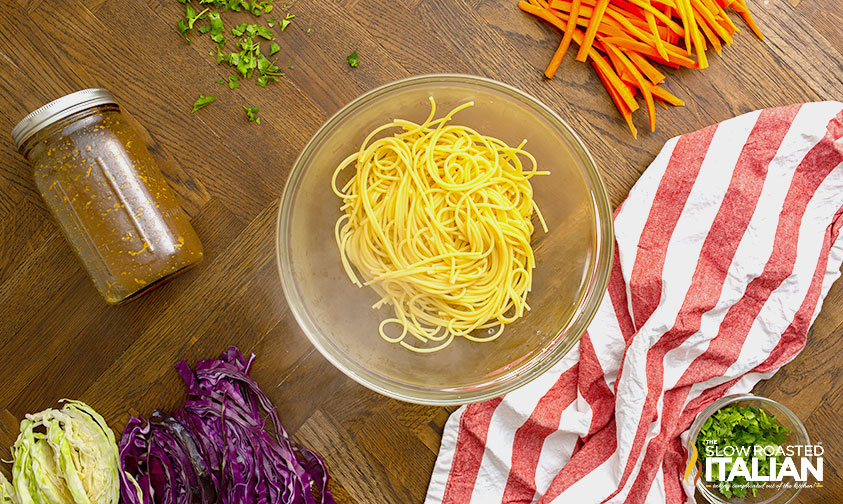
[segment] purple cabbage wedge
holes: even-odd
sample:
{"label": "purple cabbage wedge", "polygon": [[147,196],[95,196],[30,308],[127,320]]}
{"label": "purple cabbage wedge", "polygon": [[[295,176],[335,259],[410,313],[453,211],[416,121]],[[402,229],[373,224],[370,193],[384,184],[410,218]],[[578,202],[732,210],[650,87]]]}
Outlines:
{"label": "purple cabbage wedge", "polygon": [[[144,426],[141,420],[132,418],[119,445],[124,472],[122,492],[125,504],[317,504],[313,489],[318,490],[320,504],[336,504],[328,488],[328,474],[323,460],[314,452],[299,445],[290,439],[269,399],[249,375],[254,355],[247,362],[237,347],[230,347],[219,359],[198,362],[194,373],[184,360],[175,367],[186,383],[188,397],[176,420],[170,417]],[[159,452],[155,447],[164,446],[165,427],[168,447]]]}
{"label": "purple cabbage wedge", "polygon": [[121,479],[121,493],[124,504],[201,504],[217,502],[216,493],[210,479],[206,466],[190,432],[175,418],[156,411],[146,424],[141,418],[131,418],[123,434],[119,447],[122,468]]}

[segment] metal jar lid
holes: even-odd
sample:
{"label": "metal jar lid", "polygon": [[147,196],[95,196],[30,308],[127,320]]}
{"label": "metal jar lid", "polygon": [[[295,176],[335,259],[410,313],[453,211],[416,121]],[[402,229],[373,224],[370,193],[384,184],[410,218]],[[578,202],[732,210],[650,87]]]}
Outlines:
{"label": "metal jar lid", "polygon": [[23,118],[11,131],[11,136],[18,150],[27,139],[42,129],[60,120],[80,111],[99,105],[110,104],[117,104],[109,90],[101,88],[91,88],[78,91],[59,98],[33,111]]}

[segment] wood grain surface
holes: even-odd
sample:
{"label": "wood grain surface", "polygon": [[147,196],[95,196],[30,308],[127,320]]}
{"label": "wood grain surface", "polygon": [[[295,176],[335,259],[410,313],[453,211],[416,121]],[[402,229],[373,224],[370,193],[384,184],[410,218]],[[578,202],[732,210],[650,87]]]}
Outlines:
{"label": "wood grain surface", "polygon": [[[4,0],[0,14],[0,374],[0,458],[7,459],[22,415],[55,405],[64,396],[92,403],[119,433],[131,414],[174,409],[183,401],[182,386],[172,367],[177,361],[215,357],[230,344],[259,355],[253,373],[278,408],[283,422],[298,440],[324,454],[334,477],[332,488],[342,503],[417,503],[423,499],[449,409],[404,404],[372,393],[335,370],[307,341],[287,308],[276,270],[273,239],[278,200],[294,158],[320,124],[338,108],[370,88],[409,75],[437,72],[462,72],[495,78],[529,92],[553,108],[578,132],[597,161],[616,207],[667,139],[754,109],[798,102],[843,98],[843,21],[838,0],[748,0],[767,40],[762,42],[746,30],[704,71],[669,71],[666,88],[686,101],[686,108],[658,109],[658,131],[633,140],[591,68],[567,57],[554,80],[546,82],[541,73],[559,41],[557,33],[516,9],[515,0],[298,0],[285,11],[278,0],[274,14],[292,12],[296,20],[277,39],[286,76],[263,90],[250,81],[234,91],[213,82],[232,73],[207,55],[213,44],[206,36],[187,46],[174,28],[185,8],[175,0]],[[53,222],[31,179],[31,170],[9,139],[10,128],[27,112],[52,99],[81,88],[105,86],[148,131],[147,140],[205,245],[205,263],[140,299],[117,308],[103,303]],[[800,494],[800,503],[843,503],[843,382],[839,357],[843,351],[843,285],[838,281],[829,294],[801,355],[757,390],[790,406],[805,422],[813,439],[826,446],[825,487]],[[198,94],[217,94],[218,101],[195,115],[189,111]],[[242,106],[260,107],[262,125],[247,122]],[[350,69],[345,56],[358,49],[361,66]],[[645,113],[635,115],[640,131],[645,131]],[[226,26],[233,26],[238,14],[224,14]]]}

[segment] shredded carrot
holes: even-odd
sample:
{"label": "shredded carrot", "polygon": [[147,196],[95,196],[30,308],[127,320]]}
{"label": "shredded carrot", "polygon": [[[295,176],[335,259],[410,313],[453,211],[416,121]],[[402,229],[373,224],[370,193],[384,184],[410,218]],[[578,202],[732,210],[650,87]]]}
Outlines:
{"label": "shredded carrot", "polygon": [[655,85],[659,84],[664,81],[666,77],[645,58],[635,51],[628,51],[624,50],[624,52],[641,72]]}
{"label": "shredded carrot", "polygon": [[596,61],[592,61],[592,65],[597,73],[599,78],[615,104],[617,108],[628,125],[633,136],[633,137],[637,139],[637,131],[632,121],[632,112],[626,104],[621,98],[599,66]]}
{"label": "shredded carrot", "polygon": [[557,50],[550,62],[545,72],[545,76],[550,79],[554,76],[556,71],[561,63],[572,39],[573,33],[576,28],[579,10],[581,2],[580,0],[573,0],[568,22],[563,37]]}
{"label": "shredded carrot", "polygon": [[684,106],[684,102],[660,86],[667,78],[654,64],[660,64],[673,68],[705,69],[708,65],[707,50],[712,49],[719,54],[725,45],[731,44],[734,35],[741,32],[724,9],[731,8],[742,17],[747,25],[758,37],[763,38],[746,5],[746,0],[519,0],[519,9],[541,19],[561,31],[561,40],[545,70],[546,77],[552,78],[558,70],[572,42],[578,45],[576,60],[590,62],[633,135],[638,137],[631,115],[640,107],[635,97],[640,94],[646,106],[650,129],[654,131],[656,123],[655,104],[663,106]]}
{"label": "shredded carrot", "polygon": [[764,40],[764,36],[755,22],[749,10],[746,5],[744,0],[735,0],[731,5],[732,8],[736,10],[750,28],[756,35],[759,39]]}
{"label": "shredded carrot", "polygon": [[584,40],[580,47],[576,57],[577,61],[585,62],[587,58],[593,42],[597,33],[597,29],[609,3],[609,0],[598,0],[596,5],[588,27],[586,31]]}
{"label": "shredded carrot", "polygon": [[644,97],[648,112],[648,117],[650,125],[651,131],[655,131],[655,108],[652,93],[650,89],[651,85],[647,82],[638,70],[624,54],[612,44],[604,42],[603,44],[609,54],[613,54],[618,59],[620,63],[632,76],[636,85],[639,89]]}

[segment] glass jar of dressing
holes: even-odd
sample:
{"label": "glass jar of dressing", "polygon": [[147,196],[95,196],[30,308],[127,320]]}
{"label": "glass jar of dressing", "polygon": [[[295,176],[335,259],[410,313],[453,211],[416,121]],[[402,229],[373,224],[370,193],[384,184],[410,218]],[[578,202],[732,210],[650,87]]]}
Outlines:
{"label": "glass jar of dressing", "polygon": [[104,89],[85,89],[55,100],[29,114],[14,127],[11,134],[17,148],[33,167],[35,183],[50,210],[102,296],[108,303],[117,304],[137,296],[201,261],[203,250],[199,239],[139,134],[130,125],[109,92]]}

